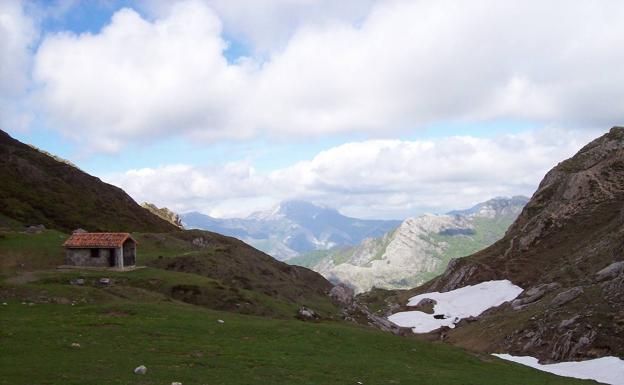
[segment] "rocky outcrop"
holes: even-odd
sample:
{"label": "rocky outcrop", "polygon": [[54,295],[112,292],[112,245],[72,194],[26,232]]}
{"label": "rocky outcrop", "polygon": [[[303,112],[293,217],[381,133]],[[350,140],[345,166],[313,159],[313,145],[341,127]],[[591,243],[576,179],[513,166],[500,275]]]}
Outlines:
{"label": "rocky outcrop", "polygon": [[142,202],[141,206],[155,215],[181,229],[184,229],[180,216],[174,212],[165,207],[159,208],[155,205],[147,202]]}

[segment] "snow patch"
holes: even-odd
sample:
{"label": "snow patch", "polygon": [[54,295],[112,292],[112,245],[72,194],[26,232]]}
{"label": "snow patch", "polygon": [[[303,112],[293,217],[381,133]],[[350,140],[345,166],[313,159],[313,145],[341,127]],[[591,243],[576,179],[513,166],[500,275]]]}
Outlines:
{"label": "snow patch", "polygon": [[612,356],[582,361],[563,362],[543,365],[538,363],[538,359],[530,356],[512,356],[508,354],[492,354],[495,356],[502,359],[515,362],[524,365],[543,371],[555,374],[560,376],[571,377],[581,379],[591,379],[603,383],[614,385],[624,385],[624,360]]}
{"label": "snow patch", "polygon": [[438,292],[427,293],[415,296],[410,299],[407,306],[415,306],[423,299],[429,298],[438,302],[434,306],[434,315],[418,311],[399,312],[388,317],[391,322],[403,327],[411,327],[414,333],[426,333],[437,329],[443,326],[454,327],[461,319],[479,315],[489,308],[495,307],[514,299],[524,290],[507,280],[481,282],[476,285],[470,285],[451,291],[442,293]]}

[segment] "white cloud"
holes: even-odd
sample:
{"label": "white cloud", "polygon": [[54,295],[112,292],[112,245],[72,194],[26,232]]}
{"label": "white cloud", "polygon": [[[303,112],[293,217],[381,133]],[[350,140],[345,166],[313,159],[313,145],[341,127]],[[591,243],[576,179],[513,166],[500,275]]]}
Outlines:
{"label": "white cloud", "polygon": [[17,1],[7,0],[0,3],[0,128],[11,128],[15,130],[22,130],[26,128],[30,119],[27,113],[16,100],[24,95],[29,83],[29,74],[31,62],[30,46],[37,36],[37,29],[33,20],[25,14],[22,4]]}
{"label": "white cloud", "polygon": [[[616,0],[590,4],[582,1],[510,1],[479,0],[468,3],[457,0],[429,1],[380,1],[357,6],[350,2],[341,9],[335,2],[313,1],[297,8],[287,0],[271,2],[260,10],[281,21],[292,13],[294,25],[273,29],[259,18],[244,17],[251,8],[229,2],[179,2],[161,9],[154,20],[146,20],[131,9],[120,10],[105,29],[95,35],[52,34],[46,37],[37,53],[35,77],[41,87],[39,97],[55,128],[99,150],[119,151],[127,141],[149,140],[157,136],[184,135],[205,139],[242,138],[264,134],[282,137],[360,132],[380,137],[439,121],[460,120],[522,119],[547,124],[608,128],[624,116],[624,73],[619,67],[624,58],[624,3]],[[226,28],[246,36],[259,47],[271,46],[266,61],[247,58],[233,64],[225,61],[222,19],[226,21]],[[286,43],[273,46],[265,41],[277,38],[287,36]],[[313,9],[307,19],[301,9]],[[336,17],[320,17],[325,10]]]}
{"label": "white cloud", "polygon": [[424,212],[440,212],[467,207],[495,196],[524,194],[531,195],[546,172],[557,163],[573,154],[596,133],[563,131],[555,129],[545,129],[514,135],[506,135],[493,138],[451,137],[428,141],[373,140],[344,144],[319,153],[313,158],[270,173],[258,173],[249,162],[240,162],[205,168],[187,165],[165,166],[153,169],[131,170],[121,174],[110,175],[105,179],[123,188],[139,201],[148,201],[167,206],[181,212],[197,210],[218,216],[242,216],[259,209],[265,209],[281,200],[298,198],[309,200],[340,208],[344,213],[358,217],[402,218]]}

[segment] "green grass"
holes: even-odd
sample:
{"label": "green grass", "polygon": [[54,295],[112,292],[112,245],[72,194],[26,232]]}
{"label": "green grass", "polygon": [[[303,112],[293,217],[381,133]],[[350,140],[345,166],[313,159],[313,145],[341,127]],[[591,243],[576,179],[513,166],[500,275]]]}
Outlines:
{"label": "green grass", "polygon": [[[537,384],[580,384],[585,382],[559,378],[486,356],[478,357],[449,346],[400,337],[365,328],[336,322],[307,323],[293,320],[280,320],[220,312],[174,301],[160,300],[137,302],[121,299],[74,305],[47,304],[23,305],[18,297],[10,300],[7,306],[0,306],[0,356],[2,360],[1,384],[21,385],[42,384],[169,384],[174,381],[190,384],[353,384],[359,381],[365,384],[438,384],[442,385]],[[149,371],[143,376],[133,375],[132,370],[139,365],[146,365]],[[84,287],[69,287],[78,292],[92,290]],[[78,349],[70,347],[75,342],[82,346]]]}
{"label": "green grass", "polygon": [[67,239],[67,235],[55,230],[46,230],[39,234],[31,234],[20,232],[0,232],[0,273],[12,272],[19,268],[20,269],[31,270],[37,268],[49,268],[57,266],[63,263],[64,257],[64,251],[62,247],[63,242]]}

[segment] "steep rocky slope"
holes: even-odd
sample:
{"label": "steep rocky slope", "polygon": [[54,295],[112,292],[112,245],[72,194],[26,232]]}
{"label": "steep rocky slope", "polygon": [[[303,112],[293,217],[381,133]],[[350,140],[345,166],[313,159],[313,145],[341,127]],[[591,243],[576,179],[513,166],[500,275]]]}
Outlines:
{"label": "steep rocky slope", "polygon": [[235,237],[271,255],[280,260],[287,260],[307,252],[315,250],[325,250],[336,246],[355,245],[368,237],[377,237],[398,226],[401,221],[389,220],[366,220],[348,217],[341,214],[336,210],[301,201],[285,201],[273,210],[254,213],[246,218],[217,219],[200,213],[193,212],[180,215],[186,228],[194,228],[208,230]]}
{"label": "steep rocky slope", "polygon": [[87,174],[70,164],[11,138],[7,133],[0,131],[0,196],[0,214],[28,225],[42,224],[48,227],[66,231],[81,228],[91,231],[148,231],[157,232],[175,230],[174,226],[142,208],[128,195],[121,189],[103,182],[99,179]]}
{"label": "steep rocky slope", "polygon": [[502,237],[529,199],[524,197],[496,198],[479,204],[468,210],[454,211],[446,215],[425,215],[405,220],[398,228],[378,238],[367,238],[358,246],[333,249],[323,254],[319,252],[291,260],[288,262],[309,267],[322,274],[331,281],[344,283],[352,287],[358,292],[368,291],[373,287],[392,289],[410,288],[419,285],[431,278],[442,273],[451,258],[463,257],[488,246]]}
{"label": "steep rocky slope", "polygon": [[468,257],[452,261],[443,275],[416,289],[399,293],[388,301],[403,304],[413,294],[435,291],[448,291],[467,285],[495,279],[508,279],[526,290],[517,300],[487,312],[475,320],[444,334],[452,342],[465,347],[492,352],[508,352],[515,355],[533,355],[544,361],[562,361],[610,355],[624,356],[624,127],[614,127],[610,132],[588,144],[573,157],[559,164],[546,175],[535,194],[503,238],[488,248]]}

